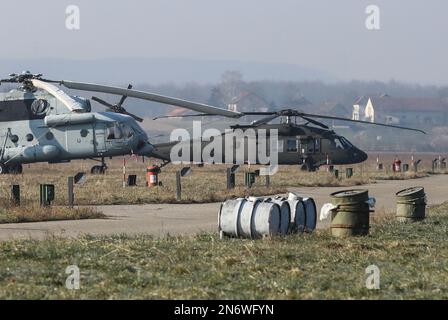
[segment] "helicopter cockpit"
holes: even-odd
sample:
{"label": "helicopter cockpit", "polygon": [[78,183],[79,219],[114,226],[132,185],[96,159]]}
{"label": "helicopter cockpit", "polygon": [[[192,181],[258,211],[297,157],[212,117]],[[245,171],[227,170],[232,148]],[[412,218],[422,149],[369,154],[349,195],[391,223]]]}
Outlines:
{"label": "helicopter cockpit", "polygon": [[345,137],[341,136],[336,136],[338,137],[333,138],[333,140],[330,140],[331,144],[332,147],[339,150],[346,150],[350,149],[354,147],[352,143],[348,141]]}
{"label": "helicopter cockpit", "polygon": [[125,140],[133,137],[134,133],[133,129],[129,125],[125,123],[116,122],[112,122],[107,124],[107,140],[120,140],[125,139]]}

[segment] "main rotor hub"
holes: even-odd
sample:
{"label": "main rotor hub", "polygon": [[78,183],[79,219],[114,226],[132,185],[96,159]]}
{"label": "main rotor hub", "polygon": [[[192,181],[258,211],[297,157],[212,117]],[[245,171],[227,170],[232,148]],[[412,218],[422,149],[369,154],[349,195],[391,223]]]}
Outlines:
{"label": "main rotor hub", "polygon": [[42,74],[33,74],[29,71],[23,71],[22,73],[18,74],[15,73],[9,74],[9,78],[0,80],[0,84],[3,83],[17,83],[21,84],[20,89],[30,91],[35,91],[36,89],[33,85],[31,80],[35,79],[40,80],[45,80],[43,79],[42,78]]}

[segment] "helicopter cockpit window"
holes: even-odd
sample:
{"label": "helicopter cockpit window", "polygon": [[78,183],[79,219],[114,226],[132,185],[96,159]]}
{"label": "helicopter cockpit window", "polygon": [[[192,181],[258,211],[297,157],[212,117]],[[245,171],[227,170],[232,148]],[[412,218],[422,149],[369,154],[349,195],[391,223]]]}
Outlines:
{"label": "helicopter cockpit window", "polygon": [[337,149],[341,149],[343,150],[348,149],[354,146],[348,141],[348,140],[343,137],[339,137],[334,139],[334,144]]}
{"label": "helicopter cockpit window", "polygon": [[295,140],[287,140],[286,147],[286,151],[289,152],[297,152],[297,149],[298,141],[294,139]]}
{"label": "helicopter cockpit window", "polygon": [[342,144],[339,138],[335,138],[337,139],[334,139],[333,143],[337,150],[338,149],[344,149]]}
{"label": "helicopter cockpit window", "polygon": [[130,126],[126,124],[121,124],[121,126],[124,137],[129,138],[131,138],[133,136],[134,132]]}
{"label": "helicopter cockpit window", "polygon": [[345,148],[351,148],[354,146],[344,137],[340,137],[341,140]]}
{"label": "helicopter cockpit window", "polygon": [[117,139],[122,139],[123,137],[123,133],[118,123],[114,123],[112,124],[108,124],[107,131],[107,138],[108,140]]}

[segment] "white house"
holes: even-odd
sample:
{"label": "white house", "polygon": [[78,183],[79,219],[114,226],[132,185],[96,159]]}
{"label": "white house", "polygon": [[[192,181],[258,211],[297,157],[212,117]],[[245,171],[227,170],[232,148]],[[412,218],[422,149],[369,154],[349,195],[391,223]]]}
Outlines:
{"label": "white house", "polygon": [[368,98],[367,102],[365,106],[366,107],[361,108],[360,104],[354,104],[353,107],[352,120],[360,120],[372,122],[372,123],[375,122],[375,109],[372,102],[370,98]]}
{"label": "white house", "polygon": [[362,120],[372,122],[392,124],[421,124],[435,126],[443,126],[448,124],[448,101],[438,98],[401,97],[391,97],[387,95],[373,95],[368,97],[364,96],[358,99],[353,106],[352,117],[353,120]]}

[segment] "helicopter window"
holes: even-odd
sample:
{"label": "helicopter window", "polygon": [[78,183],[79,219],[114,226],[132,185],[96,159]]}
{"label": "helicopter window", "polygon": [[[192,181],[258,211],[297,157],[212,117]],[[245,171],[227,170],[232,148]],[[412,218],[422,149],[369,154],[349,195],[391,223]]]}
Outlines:
{"label": "helicopter window", "polygon": [[343,149],[343,146],[339,138],[335,138],[337,139],[334,139],[332,144],[338,149]]}
{"label": "helicopter window", "polygon": [[333,143],[337,149],[348,149],[352,147],[353,146],[348,140],[343,137],[339,137],[335,139],[334,138],[334,143]]}
{"label": "helicopter window", "polygon": [[20,138],[16,135],[11,135],[10,138],[13,143],[17,143],[19,139]]}
{"label": "helicopter window", "polygon": [[30,142],[34,140],[34,138],[33,134],[30,133],[26,135],[26,139],[29,143]]}
{"label": "helicopter window", "polygon": [[44,115],[46,112],[49,105],[48,101],[43,99],[37,99],[36,101],[35,99],[31,105],[31,110],[33,114],[38,116],[40,115]]}
{"label": "helicopter window", "polygon": [[108,140],[115,139],[120,139],[123,137],[123,133],[118,123],[115,123],[108,125],[107,132],[107,138]]}
{"label": "helicopter window", "polygon": [[346,138],[342,137],[340,137],[340,139],[345,149],[347,149],[353,147],[353,146]]}
{"label": "helicopter window", "polygon": [[125,137],[129,138],[133,136],[133,132],[132,128],[125,124],[121,124],[122,131],[124,136]]}
{"label": "helicopter window", "polygon": [[80,132],[81,137],[86,137],[88,134],[88,130],[84,129],[83,128]]}
{"label": "helicopter window", "polygon": [[47,132],[45,136],[47,140],[52,140],[54,137],[53,133],[49,131],[50,132]]}
{"label": "helicopter window", "polygon": [[298,147],[297,149],[298,141],[296,140],[287,140],[287,151],[290,152],[297,152]]}
{"label": "helicopter window", "polygon": [[315,152],[319,152],[320,150],[320,146],[321,142],[319,138],[316,138],[314,141],[314,148]]}

